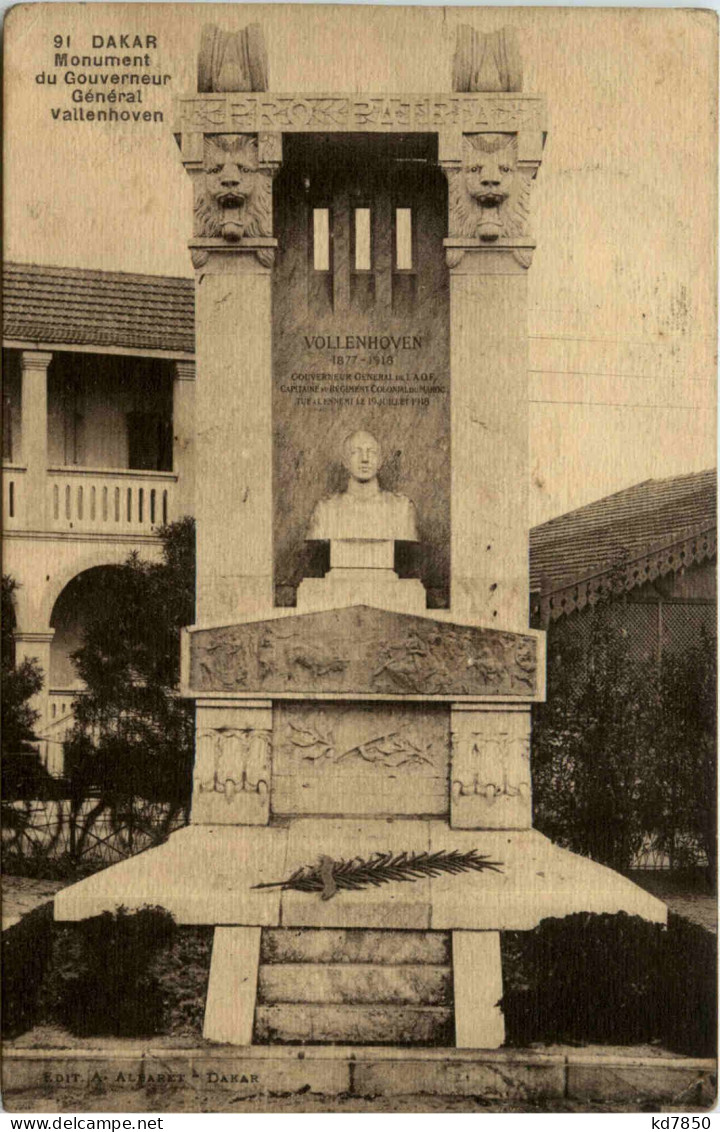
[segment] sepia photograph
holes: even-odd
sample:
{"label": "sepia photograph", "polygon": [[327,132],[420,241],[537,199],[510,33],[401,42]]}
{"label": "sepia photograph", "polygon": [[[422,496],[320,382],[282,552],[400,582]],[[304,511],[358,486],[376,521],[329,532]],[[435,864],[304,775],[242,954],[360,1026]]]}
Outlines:
{"label": "sepia photograph", "polygon": [[682,1113],[706,1129],[717,1100],[717,13],[707,9],[109,2],[16,4],[5,12],[3,102],[2,689],[2,1106],[7,1113],[133,1114],[124,1127],[163,1128],[158,1114]]}

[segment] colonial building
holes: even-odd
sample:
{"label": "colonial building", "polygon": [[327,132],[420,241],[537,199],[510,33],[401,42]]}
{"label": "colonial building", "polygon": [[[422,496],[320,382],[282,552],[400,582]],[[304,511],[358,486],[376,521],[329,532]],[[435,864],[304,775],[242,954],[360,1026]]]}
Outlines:
{"label": "colonial building", "polygon": [[591,623],[589,612],[603,601],[604,615],[626,632],[631,651],[638,659],[661,658],[664,654],[690,647],[704,628],[713,633],[716,625],[717,472],[712,470],[641,483],[538,525],[530,532],[531,604],[532,625],[549,630],[548,647],[552,648],[553,630],[589,634]]}
{"label": "colonial building", "polygon": [[38,704],[44,757],[50,770],[61,770],[62,738],[70,723],[70,705],[78,683],[69,655],[79,644],[84,619],[93,607],[100,573],[124,561],[132,549],[149,558],[159,555],[157,527],[193,511],[194,328],[192,280],[7,263],[4,268],[3,407],[3,490],[4,570],[17,580],[16,660],[36,656],[45,672],[45,685]]}

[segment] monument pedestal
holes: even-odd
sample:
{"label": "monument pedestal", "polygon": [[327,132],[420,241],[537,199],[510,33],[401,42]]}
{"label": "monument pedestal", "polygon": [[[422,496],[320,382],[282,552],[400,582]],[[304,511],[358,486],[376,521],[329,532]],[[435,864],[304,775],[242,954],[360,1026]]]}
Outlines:
{"label": "monument pedestal", "polygon": [[356,604],[363,604],[395,612],[418,614],[424,613],[426,608],[426,594],[422,583],[415,579],[400,579],[393,569],[375,568],[368,569],[336,567],[331,569],[323,578],[304,578],[297,589],[297,609],[299,613],[312,612],[342,608]]}
{"label": "monument pedestal", "polygon": [[[465,1048],[498,1048],[504,1040],[499,932],[532,930],[542,919],[582,912],[635,914],[659,924],[666,921],[666,905],[613,871],[556,846],[535,830],[455,830],[442,820],[298,817],[260,826],[190,826],[171,835],[167,843],[64,889],[55,896],[55,919],[72,922],[107,911],[162,905],[182,924],[236,925],[216,926],[204,1030],[209,1039],[249,1046],[253,1032],[263,1041],[413,1044],[416,1040]],[[476,851],[501,864],[501,870],[446,875],[343,892],[323,901],[320,893],[256,886],[282,880],[319,857],[368,859],[377,852],[434,851]],[[267,932],[273,970],[262,967],[263,937]],[[415,978],[409,983],[397,965],[414,964]],[[339,964],[352,975],[352,964],[362,964],[349,980],[335,974]],[[284,982],[283,963],[299,963]],[[451,973],[453,993],[442,994]]]}

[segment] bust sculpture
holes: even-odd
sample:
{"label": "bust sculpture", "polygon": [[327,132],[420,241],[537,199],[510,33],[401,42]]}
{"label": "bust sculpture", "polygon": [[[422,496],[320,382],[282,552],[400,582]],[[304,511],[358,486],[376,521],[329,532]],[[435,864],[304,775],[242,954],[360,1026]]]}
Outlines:
{"label": "bust sculpture", "polygon": [[314,509],[307,536],[307,540],[351,540],[418,541],[415,507],[409,497],[380,489],[377,477],[382,464],[382,452],[380,444],[371,433],[359,430],[346,437],[342,447],[342,462],[350,474],[347,489],[319,501]]}

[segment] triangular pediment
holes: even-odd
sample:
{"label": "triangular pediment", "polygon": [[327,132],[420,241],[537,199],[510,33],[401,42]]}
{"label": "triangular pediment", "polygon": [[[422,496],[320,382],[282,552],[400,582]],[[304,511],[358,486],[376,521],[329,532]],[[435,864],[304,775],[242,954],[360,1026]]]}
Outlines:
{"label": "triangular pediment", "polygon": [[387,611],[362,604],[335,610],[308,613],[192,632],[190,648],[190,693],[226,692],[251,693],[267,696],[295,694],[343,696],[378,696],[384,698],[425,697],[452,699],[465,696],[534,698],[537,694],[537,640],[535,636],[438,621],[431,618]]}

